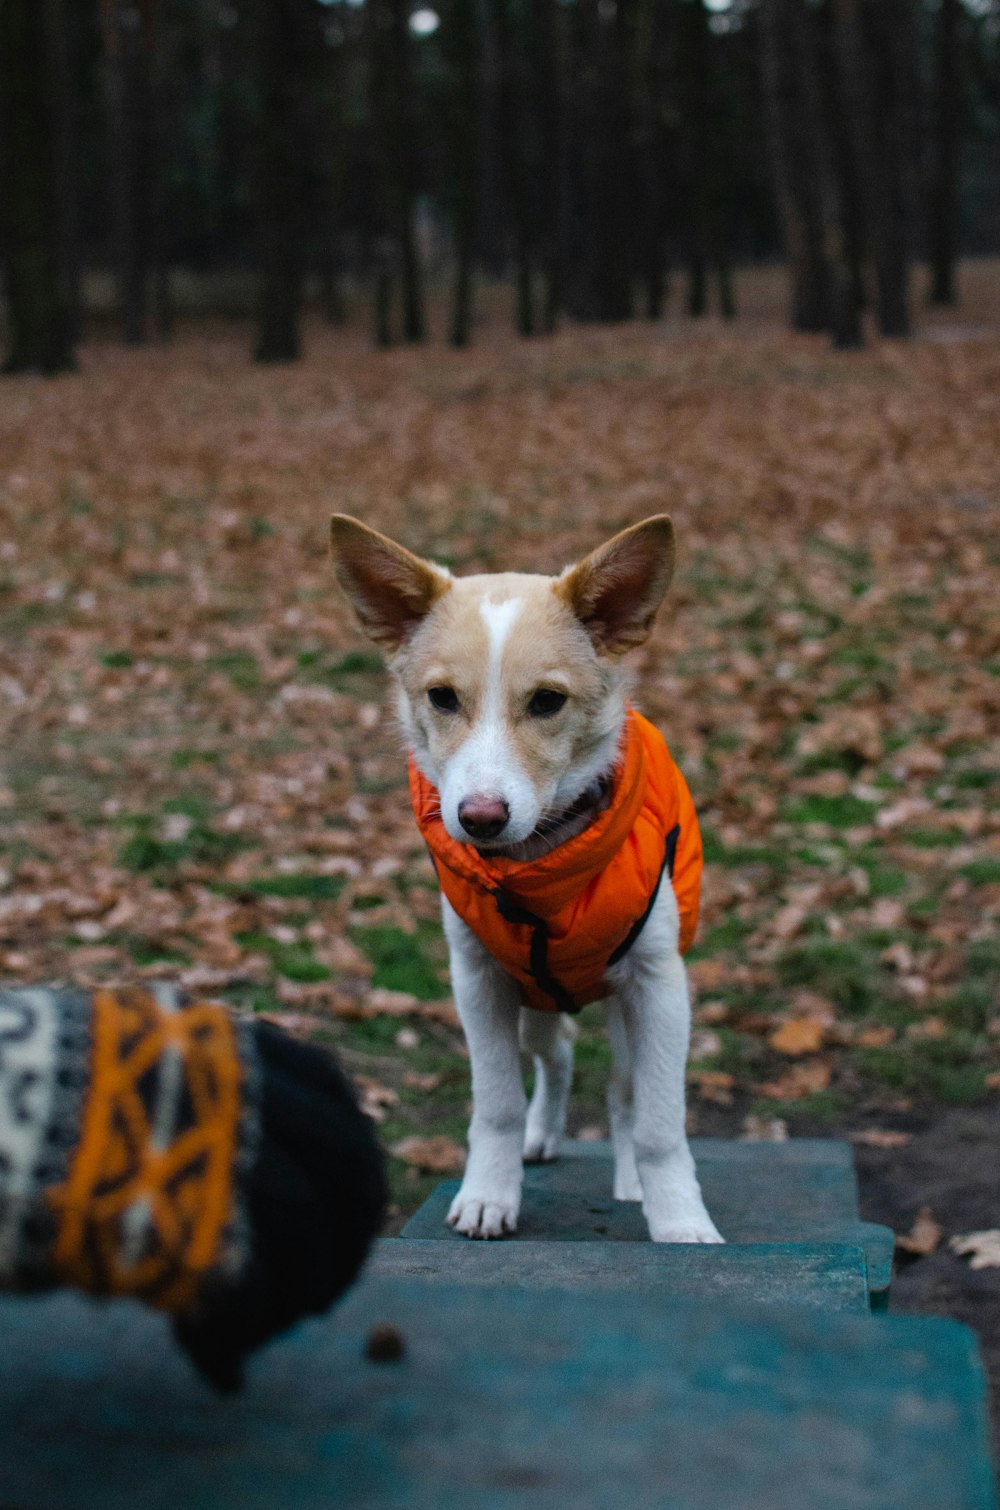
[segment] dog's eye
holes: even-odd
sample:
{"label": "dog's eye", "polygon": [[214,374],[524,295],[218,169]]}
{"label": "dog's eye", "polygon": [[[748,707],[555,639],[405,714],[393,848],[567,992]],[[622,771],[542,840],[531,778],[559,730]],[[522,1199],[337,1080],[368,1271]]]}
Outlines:
{"label": "dog's eye", "polygon": [[535,692],[528,705],[529,714],[536,717],[549,717],[561,710],[567,701],[567,695],[552,689],[543,689]]}
{"label": "dog's eye", "polygon": [[428,689],[428,697],[433,707],[439,711],[449,713],[456,713],[459,708],[459,701],[455,690],[449,686],[436,686]]}

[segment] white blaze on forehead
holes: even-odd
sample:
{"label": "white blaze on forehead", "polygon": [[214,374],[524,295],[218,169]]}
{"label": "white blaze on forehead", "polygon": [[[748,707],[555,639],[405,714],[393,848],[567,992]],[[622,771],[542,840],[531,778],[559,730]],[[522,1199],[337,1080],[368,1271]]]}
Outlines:
{"label": "white blaze on forehead", "polygon": [[488,633],[490,649],[490,681],[499,675],[504,645],[514,622],[521,608],[522,601],[518,596],[498,602],[484,601],[479,609]]}

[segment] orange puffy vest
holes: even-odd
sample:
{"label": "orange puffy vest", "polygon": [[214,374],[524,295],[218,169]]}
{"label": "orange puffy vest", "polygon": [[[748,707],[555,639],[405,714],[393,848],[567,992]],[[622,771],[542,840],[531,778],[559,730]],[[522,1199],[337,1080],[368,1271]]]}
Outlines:
{"label": "orange puffy vest", "polygon": [[629,709],[610,804],[588,828],[540,858],[528,862],[482,855],[472,843],[457,842],[448,834],[441,819],[439,793],[409,759],[410,794],[417,821],[435,863],[441,888],[453,908],[518,984],[525,1004],[538,1010],[573,1012],[610,992],[604,974],[634,943],[651,912],[665,870],[672,881],[680,916],[680,951],[688,951],[697,925],[702,862],[701,838],[690,792],[659,731],[633,709]]}

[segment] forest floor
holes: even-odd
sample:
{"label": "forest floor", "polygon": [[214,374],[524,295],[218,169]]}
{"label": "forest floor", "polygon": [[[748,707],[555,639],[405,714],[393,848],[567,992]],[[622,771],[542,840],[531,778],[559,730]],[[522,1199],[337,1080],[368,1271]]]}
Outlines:
{"label": "forest floor", "polygon": [[[1000,1224],[1000,542],[1000,269],[970,268],[962,310],[923,324],[918,339],[835,355],[824,340],[786,335],[766,277],[743,288],[748,319],[568,331],[530,344],[487,320],[472,349],[370,350],[366,330],[309,327],[307,359],[288,368],[254,369],[244,326],[191,326],[166,349],[87,343],[78,375],[0,384],[0,980],[174,978],[338,1048],[390,1146],[396,1224],[462,1156],[469,1072],[450,999],[433,874],[412,822],[387,676],[334,593],[325,545],[328,513],[351,510],[456,569],[557,569],[630,521],[667,508],[678,530],[679,574],[651,642],[635,656],[636,702],[663,728],[696,796],[708,857],[701,929],[691,960],[696,1022],[689,1075],[692,1129],[741,1136],[847,1135],[856,1142],[865,1213],[904,1236],[897,1304],[958,1314],[978,1328],[1000,1379],[1000,1267],[972,1268],[948,1240]],[[597,1008],[586,1011],[578,1053],[572,1132],[600,1135],[608,1054]]]}

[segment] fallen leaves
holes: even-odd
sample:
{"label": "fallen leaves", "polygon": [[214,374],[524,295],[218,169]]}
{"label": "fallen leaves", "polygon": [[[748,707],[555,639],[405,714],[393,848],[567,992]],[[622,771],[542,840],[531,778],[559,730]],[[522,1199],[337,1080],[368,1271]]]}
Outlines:
{"label": "fallen leaves", "polygon": [[465,1150],[453,1140],[443,1135],[429,1137],[411,1136],[403,1139],[392,1146],[390,1151],[393,1156],[411,1166],[430,1173],[453,1173],[463,1171],[465,1164]]}
{"label": "fallen leaves", "polygon": [[899,1130],[876,1128],[863,1129],[849,1133],[850,1140],[857,1144],[879,1149],[890,1150],[906,1147],[912,1138],[912,1134]]}
{"label": "fallen leaves", "polygon": [[794,1057],[816,1053],[824,1044],[824,1030],[822,1024],[813,1018],[807,1017],[795,1017],[785,1022],[770,1035],[768,1041],[772,1048],[785,1055]]}
{"label": "fallen leaves", "polygon": [[760,1094],[770,1099],[786,1101],[802,1100],[811,1095],[824,1091],[829,1087],[832,1076],[832,1066],[826,1058],[814,1058],[797,1063],[775,1080],[763,1083],[755,1088]]}
{"label": "fallen leaves", "polygon": [[896,1247],[909,1254],[916,1256],[925,1256],[935,1251],[941,1241],[942,1233],[940,1225],[934,1218],[930,1208],[924,1205],[918,1212],[911,1229],[908,1234],[896,1234]]}
{"label": "fallen leaves", "polygon": [[[398,1056],[390,1084],[415,1093],[394,1109],[370,1094],[373,1110],[401,1118],[449,1096],[451,1069],[433,1090],[401,1081],[418,1040],[459,1066],[459,1027],[439,954],[427,956],[424,977],[377,956],[372,934],[438,933],[435,877],[413,827],[385,672],[335,596],[321,538],[330,497],[343,497],[380,527],[464,570],[555,570],[667,493],[682,549],[675,602],[636,661],[638,705],[663,727],[692,787],[707,845],[700,960],[695,960],[694,1098],[727,1106],[764,1079],[768,1095],[792,1101],[905,1066],[921,1099],[935,1092],[934,1067],[966,1055],[996,1094],[996,1037],[948,1000],[985,971],[1000,909],[995,574],[996,510],[960,510],[947,499],[1000,497],[996,444],[996,342],[861,353],[848,364],[773,330],[689,332],[572,330],[530,349],[495,331],[471,353],[367,351],[351,331],[313,333],[310,359],[266,377],[246,364],[243,335],[196,332],[157,352],[88,346],[83,377],[43,388],[15,378],[0,391],[0,569],[5,631],[0,652],[0,801],[4,830],[0,901],[0,970],[19,979],[173,978],[364,1053]],[[684,423],[664,432],[664,403],[682,408]],[[903,446],[885,447],[887,406]]]}

